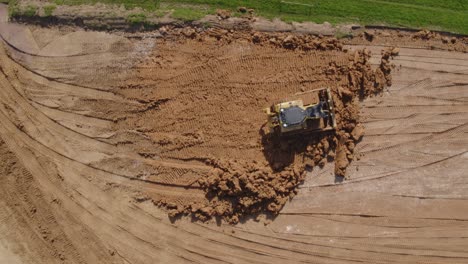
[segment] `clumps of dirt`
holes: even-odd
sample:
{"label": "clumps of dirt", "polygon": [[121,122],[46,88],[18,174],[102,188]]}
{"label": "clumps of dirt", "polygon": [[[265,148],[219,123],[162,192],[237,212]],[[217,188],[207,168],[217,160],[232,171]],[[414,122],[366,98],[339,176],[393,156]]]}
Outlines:
{"label": "clumps of dirt", "polygon": [[346,44],[359,44],[371,42],[375,45],[387,45],[410,46],[418,46],[435,49],[464,52],[468,52],[468,38],[463,36],[458,36],[447,33],[441,33],[427,30],[423,30],[416,32],[394,29],[386,29],[384,30],[368,30],[355,32],[357,37],[355,37],[343,40]]}
{"label": "clumps of dirt", "polygon": [[[172,158],[189,160],[187,154],[172,150],[184,149],[196,162],[204,161],[211,170],[197,179],[197,172],[190,182],[190,188],[200,188],[206,193],[205,199],[183,201],[154,198],[155,204],[167,208],[170,216],[174,218],[183,215],[190,215],[195,219],[205,221],[214,217],[235,224],[249,216],[264,213],[271,216],[278,214],[287,201],[295,195],[307,172],[334,162],[336,177],[346,177],[346,171],[352,161],[360,157],[359,153],[355,153],[355,147],[364,135],[364,128],[359,119],[359,100],[382,92],[386,86],[391,85],[392,59],[400,51],[396,48],[390,48],[383,51],[379,67],[370,67],[371,52],[366,49],[351,52],[344,48],[341,41],[333,38],[285,33],[263,33],[247,30],[239,30],[215,28],[206,29],[188,27],[186,28],[167,28],[159,49],[164,50],[164,45],[171,44],[171,56],[180,55],[174,45],[210,50],[214,47],[230,50],[234,47],[248,47],[252,52],[253,59],[259,51],[267,50],[269,54],[277,52],[300,62],[309,59],[308,54],[315,55],[324,62],[307,64],[314,69],[306,79],[328,85],[334,101],[337,124],[336,131],[279,138],[269,132],[267,127],[260,128],[266,119],[260,112],[260,108],[287,94],[293,96],[290,91],[285,93],[279,89],[272,91],[268,89],[269,84],[259,78],[260,84],[251,83],[259,75],[250,76],[240,69],[243,74],[232,73],[231,78],[237,78],[243,83],[247,83],[253,92],[242,92],[238,102],[244,106],[238,109],[243,114],[246,122],[258,124],[258,128],[246,133],[247,126],[234,131],[229,127],[214,134],[206,127],[200,125],[196,130],[203,135],[203,142],[194,137],[194,141],[184,137],[175,137],[163,131],[145,134],[162,150],[158,153]],[[231,133],[242,136],[232,138],[227,148],[233,148],[234,159],[228,154],[219,154],[228,149],[204,153],[204,148],[197,148],[192,146],[201,146],[208,142],[220,142],[228,139],[218,134]],[[222,101],[221,90],[216,89],[216,94],[212,95],[204,90],[207,110],[218,108],[208,104]],[[258,70],[258,74],[276,76],[277,70]],[[162,92],[172,93],[173,86],[171,82],[166,88],[159,83]],[[187,53],[179,60],[188,63],[186,58],[191,58]],[[185,129],[177,133],[186,133],[187,128],[177,126],[173,129]],[[202,89],[216,84],[200,84]],[[289,87],[290,90],[302,90],[303,87]],[[212,51],[206,51],[208,58],[212,59]],[[155,71],[148,71],[146,76],[152,76]],[[312,89],[319,88],[314,85],[303,89]],[[241,143],[246,140],[250,141],[248,146]],[[252,117],[245,113],[255,111]],[[197,54],[196,61],[204,57]],[[290,76],[302,74],[294,72]],[[210,82],[211,75],[206,75]],[[287,81],[291,85],[298,85]]]}
{"label": "clumps of dirt", "polygon": [[207,190],[210,203],[208,207],[201,207],[195,204],[191,206],[191,211],[199,218],[203,218],[215,216],[223,217],[231,223],[237,223],[241,216],[249,215],[266,211],[277,215],[288,199],[293,197],[296,193],[296,187],[305,179],[305,171],[297,167],[289,167],[279,172],[272,169],[268,164],[248,163],[243,163],[238,161],[226,160],[210,160],[209,165],[213,166],[213,170],[207,178],[203,178],[199,180],[200,186]]}
{"label": "clumps of dirt", "polygon": [[392,47],[382,50],[382,55],[381,62],[378,68],[372,71],[369,61],[371,55],[370,51],[366,49],[355,52],[350,58],[351,63],[348,67],[349,91],[348,91],[342,88],[338,91],[345,96],[340,99],[345,100],[350,97],[349,92],[351,92],[359,95],[361,99],[374,95],[382,91],[385,86],[392,86],[391,71],[396,66],[389,60],[399,54],[399,48]]}
{"label": "clumps of dirt", "polygon": [[194,39],[203,42],[215,41],[220,45],[225,45],[238,40],[246,40],[260,46],[267,46],[292,50],[301,50],[305,51],[314,50],[344,50],[343,43],[336,38],[310,35],[303,35],[280,32],[265,32],[239,31],[231,29],[213,28],[191,27],[178,28],[174,27],[166,26],[159,30],[167,39],[175,39],[182,41],[185,39]]}
{"label": "clumps of dirt", "polygon": [[216,12],[217,16],[220,20],[224,20],[230,18],[231,16],[231,11],[222,9],[218,9]]}
{"label": "clumps of dirt", "polygon": [[[343,177],[346,177],[346,170],[350,163],[355,157],[354,149],[356,144],[361,140],[364,134],[364,127],[359,123],[349,123],[347,127],[343,131],[338,131],[334,140],[336,146],[335,153],[335,175]],[[359,159],[359,155],[355,158]]]}
{"label": "clumps of dirt", "polygon": [[417,39],[428,40],[438,38],[440,37],[440,35],[434,32],[427,30],[423,30],[418,32],[413,35],[413,38]]}
{"label": "clumps of dirt", "polygon": [[248,9],[245,7],[239,7],[238,10],[238,12],[243,13],[247,13]]}
{"label": "clumps of dirt", "polygon": [[[274,216],[278,214],[285,204],[297,194],[297,187],[304,182],[307,172],[315,166],[323,167],[327,161],[327,158],[333,160],[335,150],[338,143],[335,134],[317,134],[306,137],[300,136],[280,139],[271,134],[264,133],[263,137],[265,152],[268,162],[264,163],[229,160],[221,160],[213,159],[208,162],[213,168],[208,177],[202,178],[197,182],[206,190],[209,201],[209,205],[192,204],[189,209],[197,219],[206,220],[214,216],[223,218],[232,224],[238,223],[243,217],[263,213]],[[302,156],[302,162],[293,162],[297,154]]]}
{"label": "clumps of dirt", "polygon": [[188,27],[183,29],[182,29],[181,33],[186,37],[192,39],[196,37],[197,35],[197,31],[195,29]]}
{"label": "clumps of dirt", "polygon": [[269,45],[274,46],[280,48],[284,48],[292,50],[305,50],[303,51],[312,50],[343,50],[343,45],[339,40],[335,38],[326,38],[322,36],[304,35],[295,35],[284,33],[266,33],[254,32],[251,37],[252,42],[258,45]]}
{"label": "clumps of dirt", "polygon": [[[304,139],[299,137],[280,140],[268,134],[264,134],[265,152],[269,153],[268,162],[261,163],[257,161],[249,162],[237,160],[221,159],[208,159],[206,164],[213,168],[207,176],[200,178],[197,182],[207,193],[208,203],[195,202],[191,204],[179,204],[172,202],[160,202],[156,205],[167,207],[170,217],[176,217],[182,214],[191,214],[194,219],[205,221],[214,217],[221,218],[232,224],[236,224],[247,216],[251,216],[262,213],[266,213],[273,216],[278,214],[285,204],[297,194],[297,188],[305,179],[307,171],[314,166],[324,167],[327,158],[334,157],[334,151],[337,145],[337,137],[331,134],[325,135],[317,134],[316,136]],[[304,162],[291,164],[291,150],[295,153],[304,153]]]}
{"label": "clumps of dirt", "polygon": [[457,43],[457,38],[453,37],[449,38],[450,37],[442,37],[442,39],[441,39],[444,44],[450,44],[448,43],[455,44]]}
{"label": "clumps of dirt", "polygon": [[373,41],[375,37],[375,33],[368,31],[364,31],[363,36],[366,40],[371,42]]}
{"label": "clumps of dirt", "polygon": [[[357,157],[354,153],[355,146],[362,138],[364,134],[364,127],[359,122],[359,107],[357,98],[360,90],[352,90],[348,87],[339,87],[338,91],[334,89],[333,96],[338,100],[337,109],[337,115],[340,119],[336,133],[324,133],[312,134],[305,137],[301,135],[295,137],[279,138],[264,131],[263,136],[264,153],[267,158],[267,163],[212,159],[206,163],[214,168],[207,176],[198,180],[198,184],[207,192],[208,204],[195,203],[185,207],[180,207],[171,211],[174,216],[181,213],[191,213],[194,218],[204,221],[217,216],[232,224],[238,223],[242,218],[260,213],[266,213],[273,216],[278,214],[285,204],[297,194],[297,188],[305,179],[307,172],[317,166],[323,168],[328,161],[335,161],[335,172],[337,176],[345,177],[347,168],[352,160]],[[366,57],[367,52],[356,52],[361,57]],[[373,87],[371,82],[369,86],[361,86],[365,89]],[[357,67],[353,66],[354,72]]]}
{"label": "clumps of dirt", "polygon": [[251,8],[248,8],[244,6],[240,6],[242,7],[237,8],[237,11],[242,14],[246,14],[253,15],[255,12],[255,10]]}
{"label": "clumps of dirt", "polygon": [[253,9],[249,9],[245,7],[240,7],[236,10],[243,15],[245,15],[242,17],[251,18],[255,14],[255,10]]}
{"label": "clumps of dirt", "polygon": [[388,49],[382,50],[382,55],[381,62],[378,69],[376,71],[376,84],[379,89],[379,91],[383,89],[384,85],[382,83],[383,80],[385,80],[385,85],[390,86],[392,85],[391,70],[396,67],[395,66],[394,64],[390,62],[390,59],[399,54],[399,48],[394,47]]}
{"label": "clumps of dirt", "polygon": [[369,60],[371,56],[370,51],[366,49],[356,51],[349,56],[350,64],[344,69],[336,69],[328,74],[337,71],[346,72],[349,80],[349,85],[333,90],[333,96],[335,105],[335,109],[338,122],[336,135],[333,141],[335,148],[335,173],[337,176],[346,177],[346,170],[350,162],[355,158],[359,159],[359,154],[356,158],[354,152],[355,146],[362,138],[364,134],[364,128],[359,121],[359,106],[358,99],[361,99],[378,94],[386,87],[392,85],[391,72],[395,65],[389,61],[394,56],[398,55],[400,49],[393,47],[382,50],[382,55],[381,62],[378,68],[374,70],[371,68]]}
{"label": "clumps of dirt", "polygon": [[190,214],[196,219],[205,221],[214,217],[222,218],[232,224],[236,224],[245,217],[261,213],[266,213],[273,216],[278,214],[287,201],[297,194],[297,188],[305,179],[307,172],[317,166],[322,167],[329,161],[335,161],[335,175],[345,177],[348,166],[355,159],[360,159],[359,154],[355,154],[355,146],[362,138],[364,134],[364,127],[359,121],[359,99],[377,94],[383,90],[387,85],[391,85],[391,71],[394,66],[390,63],[390,59],[398,54],[398,48],[389,48],[382,51],[381,65],[376,69],[371,68],[369,59],[371,55],[369,49],[359,50],[349,54],[349,65],[339,67],[332,63],[325,72],[331,80],[338,75],[345,75],[348,79],[348,85],[335,87],[331,87],[335,105],[337,121],[337,132],[311,134],[306,136],[302,135],[285,138],[279,138],[267,132],[266,128],[262,131],[263,151],[267,162],[233,160],[225,159],[210,159],[205,162],[213,168],[207,176],[200,178],[197,182],[207,193],[207,203],[195,203],[183,206],[174,204],[166,205],[173,217],[182,214]]}
{"label": "clumps of dirt", "polygon": [[426,30],[415,33],[412,37],[415,41],[419,39],[426,42],[433,43],[430,47],[432,49],[440,48],[442,47],[452,51],[456,51],[467,52],[468,40],[466,37],[460,37],[458,38],[454,36],[448,37],[450,36],[444,36],[438,33]]}

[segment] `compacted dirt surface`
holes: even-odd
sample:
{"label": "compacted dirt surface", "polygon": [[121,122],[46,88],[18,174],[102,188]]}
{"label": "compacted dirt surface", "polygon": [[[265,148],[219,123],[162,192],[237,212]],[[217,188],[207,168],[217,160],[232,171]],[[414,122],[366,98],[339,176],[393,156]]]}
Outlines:
{"label": "compacted dirt surface", "polygon": [[[6,23],[2,7],[0,29],[0,207],[0,262],[11,263],[294,263],[466,263],[468,259],[468,185],[466,172],[468,168],[468,58],[465,39],[451,39],[425,32],[411,35],[383,32],[368,32],[345,42],[332,38],[221,29],[163,28],[158,33],[112,34],[69,28],[43,28]],[[321,87],[330,87],[336,106],[338,129],[334,132],[279,139],[269,134],[263,109],[278,101]]]}

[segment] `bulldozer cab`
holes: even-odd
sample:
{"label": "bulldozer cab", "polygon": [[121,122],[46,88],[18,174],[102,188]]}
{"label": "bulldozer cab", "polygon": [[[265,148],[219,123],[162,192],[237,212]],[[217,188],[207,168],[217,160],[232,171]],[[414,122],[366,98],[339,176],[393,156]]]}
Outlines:
{"label": "bulldozer cab", "polygon": [[[335,129],[336,125],[333,102],[331,97],[330,90],[326,88],[322,88],[295,95],[296,100],[285,100],[277,104],[273,104],[270,108],[266,109],[268,116],[268,125],[271,132],[283,135],[297,133],[314,132],[327,131]],[[315,98],[315,102],[310,104],[304,105],[302,98],[306,98],[308,94]]]}

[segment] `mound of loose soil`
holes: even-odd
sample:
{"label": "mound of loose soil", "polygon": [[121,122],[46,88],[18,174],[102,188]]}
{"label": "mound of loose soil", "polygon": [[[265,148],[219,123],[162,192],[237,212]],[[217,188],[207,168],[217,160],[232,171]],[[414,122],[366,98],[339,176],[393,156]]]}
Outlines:
{"label": "mound of loose soil", "polygon": [[[398,53],[397,48],[383,51],[380,66],[373,70],[369,61],[371,54],[366,49],[353,52],[346,51],[339,40],[325,37],[217,29],[179,28],[164,28],[165,37],[159,41],[153,55],[138,68],[138,74],[118,93],[145,102],[164,102],[142,115],[130,115],[117,125],[142,131],[151,142],[133,143],[138,153],[144,153],[144,157],[156,157],[185,164],[202,163],[209,170],[203,173],[194,169],[175,169],[173,174],[166,168],[165,173],[193,178],[191,187],[203,188],[207,199],[194,201],[181,201],[176,199],[153,197],[155,203],[168,209],[171,216],[190,214],[199,220],[207,220],[213,217],[223,218],[231,223],[237,223],[242,217],[264,212],[276,215],[289,199],[295,195],[308,170],[323,166],[328,162],[335,162],[335,174],[345,178],[347,165],[355,158],[354,147],[363,136],[364,128],[359,122],[359,100],[380,93],[386,86],[391,85],[391,57]],[[329,86],[335,103],[338,128],[334,133],[302,135],[285,139],[276,138],[267,132],[265,127],[266,117],[262,110],[273,102],[293,95],[298,92],[314,89]]]}
{"label": "mound of loose soil", "polygon": [[[330,76],[336,71],[345,72],[349,79],[349,86],[338,87],[333,90],[338,126],[336,133],[317,134],[290,138],[277,138],[272,135],[264,135],[264,150],[270,163],[243,163],[230,160],[210,160],[209,164],[214,167],[209,176],[200,179],[199,184],[207,191],[210,201],[209,205],[194,204],[190,206],[190,212],[195,214],[196,218],[203,220],[208,219],[212,216],[218,216],[223,217],[232,223],[237,223],[240,217],[267,211],[273,214],[278,214],[287,201],[297,193],[297,188],[304,180],[307,170],[316,166],[323,167],[328,160],[335,160],[335,175],[342,177],[346,177],[346,169],[354,157],[354,147],[361,139],[364,133],[364,128],[359,122],[359,107],[358,98],[364,98],[381,92],[386,85],[391,85],[391,71],[393,67],[388,60],[395,49],[391,48],[382,52],[382,60],[379,68],[373,70],[369,63],[370,54],[368,50],[358,51],[351,55],[349,66],[340,68],[329,66]],[[290,157],[291,153],[302,154],[302,162],[297,162],[292,165],[282,162]]]}
{"label": "mound of loose soil", "polygon": [[413,47],[417,46],[422,48],[446,50],[464,52],[468,52],[468,37],[464,36],[455,36],[451,34],[446,34],[425,30],[415,32],[391,29],[385,29],[387,30],[364,31],[358,32],[360,31],[355,32],[355,37],[343,40],[347,44],[367,44],[371,43],[374,45],[395,45],[401,47]]}

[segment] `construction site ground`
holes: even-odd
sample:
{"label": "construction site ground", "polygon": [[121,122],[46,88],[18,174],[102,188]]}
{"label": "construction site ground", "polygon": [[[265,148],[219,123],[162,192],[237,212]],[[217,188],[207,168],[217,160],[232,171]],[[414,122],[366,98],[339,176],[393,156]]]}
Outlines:
{"label": "construction site ground", "polygon": [[[388,263],[468,263],[468,59],[466,39],[451,39],[429,35],[376,31],[351,40],[316,39],[316,46],[302,46],[282,35],[263,35],[248,31],[217,29],[198,34],[191,28],[167,32],[163,37],[148,32],[135,35],[86,31],[77,28],[41,27],[8,23],[6,10],[2,5],[0,14],[0,263]],[[341,120],[339,137],[316,138],[293,149],[272,144],[263,126],[266,117],[262,110],[273,102],[296,93],[322,87],[334,87],[334,96],[339,101],[361,86],[369,85],[354,109],[346,103],[338,107],[340,117],[355,120],[352,126]],[[346,178],[336,174],[342,138],[346,139]],[[382,67],[387,48],[393,49],[391,76],[368,70]],[[354,84],[353,73],[358,67],[363,80]],[[265,176],[277,185],[262,189]],[[364,136],[355,136],[357,126],[365,128]],[[258,200],[245,190],[246,186],[262,198]],[[275,44],[281,37],[283,48]]]}

